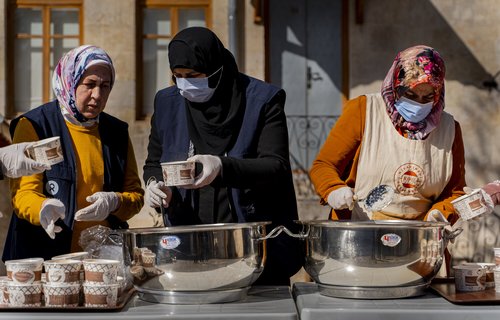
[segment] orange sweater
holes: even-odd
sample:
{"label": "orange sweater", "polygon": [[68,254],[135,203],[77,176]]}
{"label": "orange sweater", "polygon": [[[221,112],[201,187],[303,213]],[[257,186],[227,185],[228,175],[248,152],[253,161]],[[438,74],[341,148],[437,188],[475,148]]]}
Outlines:
{"label": "orange sweater", "polygon": [[[97,125],[89,128],[74,125],[66,122],[73,144],[76,161],[76,185],[77,209],[78,210],[91,204],[86,201],[87,196],[102,190],[104,178],[104,165],[99,133]],[[35,225],[40,225],[40,219],[39,215],[42,203],[47,198],[43,193],[43,174],[37,174],[11,180],[11,188],[13,208],[17,215]],[[125,222],[139,212],[143,205],[143,191],[139,177],[133,148],[129,137],[127,161],[123,192],[117,193],[120,197],[120,204],[117,210],[112,213]],[[35,141],[39,139],[30,121],[25,118],[21,118],[14,133],[13,142]],[[107,225],[107,221],[75,221],[73,230],[72,251],[81,251],[78,242],[81,231],[93,225]]]}
{"label": "orange sweater", "polygon": [[[342,113],[319,152],[310,171],[311,179],[316,190],[321,199],[320,204],[326,205],[328,196],[332,191],[344,186],[354,188],[355,184],[361,143],[365,126],[366,110],[366,96],[361,96],[347,102]],[[450,202],[464,194],[463,189],[465,185],[465,162],[462,135],[459,123],[455,121],[455,139],[452,147],[453,165],[452,175],[447,185],[436,200],[430,210],[437,209],[441,211],[450,222],[454,222],[456,218],[453,207]],[[350,212],[346,210],[332,210],[332,219],[339,219],[350,218]]]}

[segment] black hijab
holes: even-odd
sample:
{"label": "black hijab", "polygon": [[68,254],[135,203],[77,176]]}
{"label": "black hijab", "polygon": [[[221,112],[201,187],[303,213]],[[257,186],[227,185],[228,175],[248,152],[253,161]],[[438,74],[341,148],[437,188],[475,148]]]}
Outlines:
{"label": "black hijab", "polygon": [[202,103],[195,103],[185,99],[187,108],[187,119],[189,134],[197,154],[223,155],[232,145],[238,134],[245,105],[244,95],[238,80],[239,72],[234,57],[223,45],[219,38],[209,29],[201,27],[192,27],[181,30],[171,41],[168,48],[168,54],[171,71],[175,68],[189,68],[199,72],[204,73],[208,76],[212,75],[209,79],[209,86],[216,89],[214,94],[209,101]]}

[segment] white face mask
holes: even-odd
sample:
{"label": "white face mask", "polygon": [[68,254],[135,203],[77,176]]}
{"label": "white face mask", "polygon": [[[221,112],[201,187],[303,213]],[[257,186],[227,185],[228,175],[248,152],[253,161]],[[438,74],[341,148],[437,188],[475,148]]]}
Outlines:
{"label": "white face mask", "polygon": [[219,72],[223,68],[221,67],[211,75],[207,77],[201,78],[176,78],[176,84],[179,90],[181,95],[188,100],[192,102],[199,103],[207,102],[213,95],[220,81],[221,75],[217,84],[215,88],[209,88],[209,78]]}
{"label": "white face mask", "polygon": [[433,101],[423,104],[419,103],[413,100],[407,98],[403,96],[397,101],[394,105],[397,110],[405,120],[413,123],[417,123],[425,119],[432,109],[433,105]]}

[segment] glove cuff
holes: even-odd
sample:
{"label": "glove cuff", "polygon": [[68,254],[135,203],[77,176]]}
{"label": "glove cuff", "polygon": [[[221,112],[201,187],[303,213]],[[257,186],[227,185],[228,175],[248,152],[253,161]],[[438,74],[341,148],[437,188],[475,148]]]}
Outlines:
{"label": "glove cuff", "polygon": [[146,183],[146,187],[147,187],[153,182],[155,182],[156,184],[157,180],[155,176],[151,176],[147,181]]}
{"label": "glove cuff", "polygon": [[434,222],[448,222],[447,218],[444,215],[440,210],[437,209],[433,209],[429,211],[425,219],[425,221]]}
{"label": "glove cuff", "polygon": [[121,194],[117,192],[115,192],[115,196],[113,204],[113,208],[111,208],[110,213],[115,212],[120,208],[122,202],[122,198],[123,199]]}
{"label": "glove cuff", "polygon": [[48,198],[43,201],[41,206],[41,210],[43,210],[44,207],[48,205],[59,205],[64,206],[64,205],[60,200],[53,198]]}

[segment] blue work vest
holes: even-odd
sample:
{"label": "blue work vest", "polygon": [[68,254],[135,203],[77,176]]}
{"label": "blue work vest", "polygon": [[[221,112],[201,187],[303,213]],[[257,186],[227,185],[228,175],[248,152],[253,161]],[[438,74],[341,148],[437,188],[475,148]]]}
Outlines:
{"label": "blue work vest", "polygon": [[[46,197],[58,199],[65,204],[66,209],[64,221],[57,224],[63,228],[62,232],[56,234],[56,238],[51,240],[42,227],[33,225],[28,221],[20,218],[13,212],[2,258],[6,260],[34,257],[42,257],[47,260],[53,256],[70,252],[74,219],[74,215],[76,211],[76,166],[72,140],[59,106],[57,99],[25,113],[11,122],[10,129],[12,137],[20,118],[25,117],[31,122],[40,140],[59,135],[64,158],[64,161],[51,166],[51,170],[44,171],[43,180],[43,192]],[[101,113],[99,117],[99,131],[102,147],[104,166],[104,182],[102,190],[119,192],[123,191],[124,178],[128,149],[128,124],[106,113]],[[109,224],[113,227],[126,227],[126,222],[121,222],[114,216],[110,216]]]}

